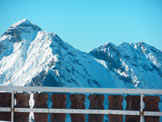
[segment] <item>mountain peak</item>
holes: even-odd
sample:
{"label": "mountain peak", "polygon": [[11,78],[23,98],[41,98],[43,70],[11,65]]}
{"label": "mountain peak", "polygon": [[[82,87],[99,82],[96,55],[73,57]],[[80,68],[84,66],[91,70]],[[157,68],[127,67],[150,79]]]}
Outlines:
{"label": "mountain peak", "polygon": [[33,24],[29,21],[31,20],[26,19],[22,19],[24,20],[21,20],[12,25],[11,25],[9,29],[23,29],[24,30],[30,28],[34,30],[37,30],[35,29],[39,30],[43,30],[41,28],[36,25]]}
{"label": "mountain peak", "polygon": [[12,25],[11,26],[11,27],[15,27],[26,24],[31,25],[29,24],[33,25],[32,24],[28,19],[25,19],[21,20]]}
{"label": "mountain peak", "polygon": [[104,47],[112,46],[116,46],[111,42],[108,42],[104,44]]}
{"label": "mountain peak", "polygon": [[20,21],[19,21],[16,23],[10,26],[9,29],[2,35],[7,35],[11,37],[11,41],[12,40],[15,42],[23,40],[21,39],[29,40],[33,39],[37,33],[38,31],[42,30],[41,28],[36,25],[32,24],[28,19],[24,19]]}

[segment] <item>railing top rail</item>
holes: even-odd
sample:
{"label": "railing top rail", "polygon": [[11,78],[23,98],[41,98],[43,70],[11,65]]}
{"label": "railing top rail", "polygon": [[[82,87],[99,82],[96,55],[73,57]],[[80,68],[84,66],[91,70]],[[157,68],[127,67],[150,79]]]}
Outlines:
{"label": "railing top rail", "polygon": [[0,86],[0,91],[4,91],[13,92],[11,91],[17,92],[18,90],[18,92],[22,91],[23,92],[49,92],[66,93],[94,93],[107,94],[111,93],[109,94],[137,94],[154,95],[162,95],[162,89],[126,89],[110,88],[80,88],[64,87],[47,87],[31,86],[24,86],[26,87],[22,86]]}

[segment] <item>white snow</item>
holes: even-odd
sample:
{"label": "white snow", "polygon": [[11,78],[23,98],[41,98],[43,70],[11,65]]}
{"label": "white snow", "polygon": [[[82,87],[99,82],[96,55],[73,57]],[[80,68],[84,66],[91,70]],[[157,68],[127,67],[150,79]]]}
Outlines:
{"label": "white snow", "polygon": [[160,68],[161,66],[161,65],[157,60],[155,56],[151,53],[148,54],[149,59],[153,62],[153,64]]}
{"label": "white snow", "polygon": [[[10,51],[10,53],[6,54],[2,52],[2,60],[0,60],[0,85],[12,85],[19,86],[30,85],[33,79],[37,76],[42,72],[52,75],[61,85],[65,86],[96,87],[109,87],[114,86],[110,75],[104,67],[106,64],[103,66],[90,56],[75,49],[66,43],[63,42],[56,34],[50,33],[36,29],[34,31],[32,25],[28,20],[23,20],[13,25],[10,31],[15,28],[20,32],[21,40],[4,45],[6,46],[10,44],[12,48],[10,50],[6,49],[4,51]],[[3,37],[1,41],[2,43],[6,42],[10,42],[9,37]],[[47,80],[47,84],[46,82],[44,83],[52,86],[54,81]],[[27,26],[22,26],[27,23]],[[6,35],[9,36],[11,35]],[[44,79],[39,79],[42,80]]]}
{"label": "white snow", "polygon": [[[111,46],[103,47],[105,46],[99,46],[101,47],[95,49],[95,52],[91,51],[91,54],[95,56],[94,57],[98,59],[101,60],[100,52],[103,56],[104,52],[107,57],[103,57],[104,60],[102,62],[100,61],[101,65],[107,65],[105,66],[111,74],[111,75],[114,80],[116,86],[119,87],[123,86],[131,88],[158,88],[162,89],[162,78],[161,74],[162,70],[162,55],[161,51],[157,49],[142,42],[138,42],[140,43],[122,43],[121,45],[117,46],[111,44]],[[106,52],[103,50],[111,50],[110,55],[108,55],[108,51]],[[95,55],[95,54],[97,50],[97,55]],[[111,70],[109,70],[109,67],[111,67]],[[153,67],[156,66],[157,68]]]}
{"label": "white snow", "polygon": [[145,55],[145,53],[147,49],[142,46],[141,47],[142,51]]}
{"label": "white snow", "polygon": [[107,69],[108,69],[106,62],[103,60],[99,60],[101,59],[94,58],[95,60],[101,64]]}
{"label": "white snow", "polygon": [[139,83],[140,83],[137,77],[134,73],[133,69],[131,69],[131,73],[132,81],[134,84],[137,89]]}
{"label": "white snow", "polygon": [[117,72],[117,73],[122,76],[127,77],[128,77],[128,74],[127,73],[123,71],[123,72],[119,69],[115,71]]}
{"label": "white snow", "polygon": [[[151,50],[151,46],[147,46],[141,43],[123,43],[118,46],[113,45],[112,43],[108,43],[96,49],[99,52],[105,53],[108,59],[104,60],[100,59],[101,58],[93,57],[76,49],[64,42],[55,34],[46,32],[39,29],[32,29],[34,25],[25,19],[13,25],[8,29],[18,29],[20,32],[20,37],[21,37],[19,41],[10,41],[13,37],[10,35],[2,35],[0,38],[0,46],[4,47],[0,49],[0,85],[12,85],[17,86],[32,85],[30,84],[36,76],[40,76],[40,73],[44,72],[45,77],[38,79],[39,85],[48,85],[53,86],[57,84],[58,86],[71,87],[91,87],[114,88],[114,87],[121,88],[158,88],[162,89],[162,76],[159,74],[162,72],[161,68],[162,60],[162,54]],[[31,108],[34,105],[33,94],[31,92],[29,104]],[[25,23],[30,26],[20,26]],[[31,113],[29,118],[33,118],[33,113]],[[158,68],[158,70],[151,65],[153,64]]]}
{"label": "white snow", "polygon": [[136,50],[137,48],[137,46],[135,42],[134,47]]}
{"label": "white snow", "polygon": [[[108,43],[96,49],[96,51],[104,53],[108,60],[103,60],[96,57],[94,58],[88,54],[82,52],[74,48],[61,40],[56,34],[50,33],[44,31],[40,31],[39,27],[35,26],[25,19],[11,26],[8,31],[12,31],[12,29],[18,29],[21,39],[18,41],[10,40],[13,38],[11,34],[2,35],[0,38],[0,45],[3,49],[1,47],[0,54],[0,85],[14,85],[18,86],[29,85],[37,75],[39,77],[42,72],[44,72],[43,77],[40,77],[40,84],[43,83],[42,85],[50,85],[59,84],[60,86],[89,87],[119,87],[123,88],[125,87],[136,88],[140,87],[141,88],[160,88],[162,85],[156,85],[151,77],[152,76],[156,76],[156,82],[160,84],[162,79],[159,72],[153,68],[152,64],[154,64],[157,68],[161,69],[162,58],[160,58],[161,52],[156,54],[156,51],[152,51],[152,47],[142,43],[123,43],[118,46],[113,45],[112,43]],[[55,79],[46,78],[47,75]],[[129,80],[126,82],[123,80]]]}
{"label": "white snow", "polygon": [[24,19],[20,21],[19,21],[16,23],[10,26],[15,27],[22,24],[23,23],[29,23],[27,24],[31,23],[28,19]]}
{"label": "white snow", "polygon": [[[48,46],[52,43],[51,36],[53,36],[49,33],[39,31],[35,39],[33,41],[31,40],[24,40],[24,37],[22,41],[18,43],[16,41],[13,45],[13,53],[10,55],[3,58],[0,62],[1,67],[0,68],[0,72],[1,76],[2,74],[6,76],[5,78],[1,78],[1,82],[4,82],[4,85],[8,85],[11,84],[21,86],[19,85],[24,85],[29,81],[31,81],[31,79],[43,70],[47,70],[49,62],[52,60],[56,62],[57,62],[57,58],[56,55],[53,55],[52,52],[51,48]],[[23,83],[22,80],[22,76],[23,78]],[[50,35],[51,38],[49,38]]]}

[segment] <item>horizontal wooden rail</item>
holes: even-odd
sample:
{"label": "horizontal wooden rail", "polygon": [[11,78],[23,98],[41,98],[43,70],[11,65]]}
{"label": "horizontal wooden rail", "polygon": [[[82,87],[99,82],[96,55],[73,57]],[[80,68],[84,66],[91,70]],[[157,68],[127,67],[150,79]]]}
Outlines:
{"label": "horizontal wooden rail", "polygon": [[32,87],[26,86],[27,87],[19,86],[0,86],[0,91],[4,91],[13,92],[11,91],[17,92],[15,91],[21,92],[19,91],[28,92],[49,92],[66,93],[91,93],[108,94],[136,94],[153,95],[162,95],[162,90],[160,89],[155,89],[157,90],[153,89],[126,89],[110,88],[75,88],[71,87],[73,88],[65,87],[35,87],[37,86]]}
{"label": "horizontal wooden rail", "polygon": [[[28,112],[43,113],[66,113],[81,114],[110,114],[114,115],[112,114],[117,115],[140,115],[140,112],[138,111],[121,110],[105,110],[87,109],[89,110],[83,109],[56,109],[40,108],[14,108],[14,112]],[[144,116],[162,116],[162,112],[156,112],[144,111]],[[11,108],[0,107],[0,112],[10,112],[11,110]]]}
{"label": "horizontal wooden rail", "polygon": [[[104,110],[88,109],[90,110],[82,109],[56,109],[40,108],[16,108],[15,107],[14,112],[28,112],[43,113],[66,113],[81,114],[107,114],[122,115],[140,115],[140,112],[139,111],[135,111],[121,110]],[[155,112],[145,111],[144,114],[146,116],[162,116],[162,112]],[[8,108],[0,107],[0,112],[10,112],[11,110],[11,108]]]}

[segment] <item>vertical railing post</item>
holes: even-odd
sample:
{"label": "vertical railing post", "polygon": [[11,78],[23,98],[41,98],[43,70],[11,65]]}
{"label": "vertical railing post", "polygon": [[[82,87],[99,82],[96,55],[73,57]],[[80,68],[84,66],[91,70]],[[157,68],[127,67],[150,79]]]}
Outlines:
{"label": "vertical railing post", "polygon": [[11,122],[14,122],[14,91],[12,91],[11,100]]}
{"label": "vertical railing post", "polygon": [[[126,96],[126,98],[127,105],[126,106],[126,110],[137,111],[139,111],[139,113],[143,113],[141,111],[141,106],[140,108],[141,104],[140,105],[141,101],[141,96],[139,95],[140,96],[134,95],[130,95]],[[130,117],[130,115],[126,115],[125,118],[125,122],[140,122],[140,116],[135,115],[131,115]]]}
{"label": "vertical railing post", "polygon": [[143,117],[144,119],[143,114],[144,116],[143,109],[143,105],[144,107],[143,103],[143,99],[144,95],[142,94],[141,93],[140,100],[140,122],[143,122]]}

